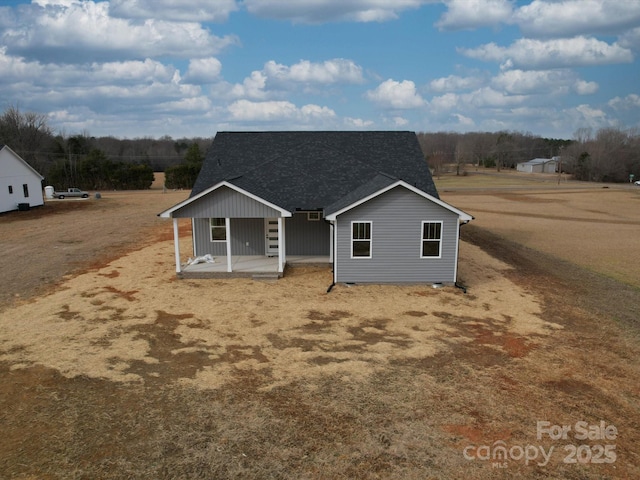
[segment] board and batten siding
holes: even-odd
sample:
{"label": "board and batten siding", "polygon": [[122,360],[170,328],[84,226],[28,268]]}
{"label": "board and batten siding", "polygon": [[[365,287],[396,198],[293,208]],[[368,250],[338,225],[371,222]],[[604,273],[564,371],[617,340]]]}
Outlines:
{"label": "board and batten siding", "polygon": [[[434,282],[451,283],[455,282],[457,251],[457,239],[459,231],[459,218],[457,214],[421,196],[402,187],[396,187],[338,216],[336,224],[336,259],[337,281],[359,283],[430,283]],[[371,258],[351,258],[351,221],[372,221],[372,231]],[[442,236],[441,258],[421,258],[422,234],[422,221],[434,222],[443,221]]]}
{"label": "board and batten siding", "polygon": [[279,211],[230,188],[226,186],[221,187],[175,211],[172,217],[183,218],[272,218],[282,216]]}
{"label": "board and batten siding", "polygon": [[[231,236],[231,251],[232,255],[265,255],[264,219],[260,218],[230,218]],[[195,256],[201,256],[207,254],[215,256],[226,256],[226,242],[212,242],[210,231],[210,219],[195,218],[193,221],[193,232],[195,248]]]}
{"label": "board and batten siding", "polygon": [[286,255],[315,256],[329,256],[331,239],[330,234],[330,224],[322,218],[317,221],[309,221],[306,212],[301,213],[295,213],[292,217],[285,219],[286,251]]}

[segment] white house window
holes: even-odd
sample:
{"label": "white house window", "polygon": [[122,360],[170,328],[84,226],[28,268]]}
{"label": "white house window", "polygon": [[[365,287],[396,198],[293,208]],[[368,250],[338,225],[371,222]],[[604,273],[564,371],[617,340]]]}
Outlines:
{"label": "white house window", "polygon": [[29,193],[28,184],[23,184],[23,188],[24,198],[28,198],[29,197]]}
{"label": "white house window", "polygon": [[371,258],[372,242],[372,238],[371,234],[372,230],[372,222],[352,222],[352,258]]}
{"label": "white house window", "polygon": [[8,187],[9,194],[13,194],[13,187],[14,186],[10,185]]}
{"label": "white house window", "polygon": [[213,242],[222,241],[226,241],[226,222],[225,218],[210,218],[211,241]]}
{"label": "white house window", "polygon": [[320,219],[320,212],[316,211],[312,211],[314,212],[307,212],[307,217],[308,221],[319,221]]}
{"label": "white house window", "polygon": [[441,258],[442,231],[442,222],[430,222],[422,221],[422,233],[421,258]]}

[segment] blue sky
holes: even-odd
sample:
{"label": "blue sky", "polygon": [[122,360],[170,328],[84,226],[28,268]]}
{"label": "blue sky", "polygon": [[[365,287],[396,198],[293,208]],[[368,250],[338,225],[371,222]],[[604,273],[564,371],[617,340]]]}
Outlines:
{"label": "blue sky", "polygon": [[52,128],[65,134],[88,133],[93,136],[140,137],[209,137],[222,130],[341,130],[488,131],[513,130],[557,138],[571,138],[578,128],[640,128],[640,0],[180,0],[35,0],[0,2],[0,106],[48,114]]}

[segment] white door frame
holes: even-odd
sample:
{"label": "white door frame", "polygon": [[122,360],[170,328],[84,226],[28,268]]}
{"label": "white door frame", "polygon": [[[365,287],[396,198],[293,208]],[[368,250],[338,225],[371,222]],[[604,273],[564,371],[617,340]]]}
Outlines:
{"label": "white door frame", "polygon": [[[279,255],[280,247],[280,225],[279,218],[264,218],[265,234],[265,255],[267,256],[274,257]],[[277,241],[274,249],[274,247],[273,240]],[[276,230],[273,233],[272,230]]]}

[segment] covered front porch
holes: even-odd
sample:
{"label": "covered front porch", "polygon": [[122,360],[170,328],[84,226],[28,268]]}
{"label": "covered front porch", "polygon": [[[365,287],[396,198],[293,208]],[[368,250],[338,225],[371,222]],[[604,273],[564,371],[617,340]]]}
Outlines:
{"label": "covered front porch", "polygon": [[[258,197],[232,184],[223,182],[161,213],[160,217],[173,219],[173,226],[176,272],[179,277],[225,277],[266,275],[278,277],[283,276],[286,265],[293,266],[300,264],[330,264],[333,258],[333,227],[324,221],[319,210],[308,211],[288,210]],[[191,228],[194,257],[213,257],[214,261],[193,264],[185,263],[180,251],[179,219],[191,219]]]}
{"label": "covered front porch", "polygon": [[[268,278],[278,278],[284,275],[284,268],[280,271],[278,257],[240,255],[242,256],[231,256],[230,262],[231,266],[230,272],[226,256],[213,257],[215,263],[200,263],[189,265],[182,265],[178,277],[183,278],[232,278],[245,277]],[[331,266],[331,259],[327,256],[287,256],[284,267]]]}

